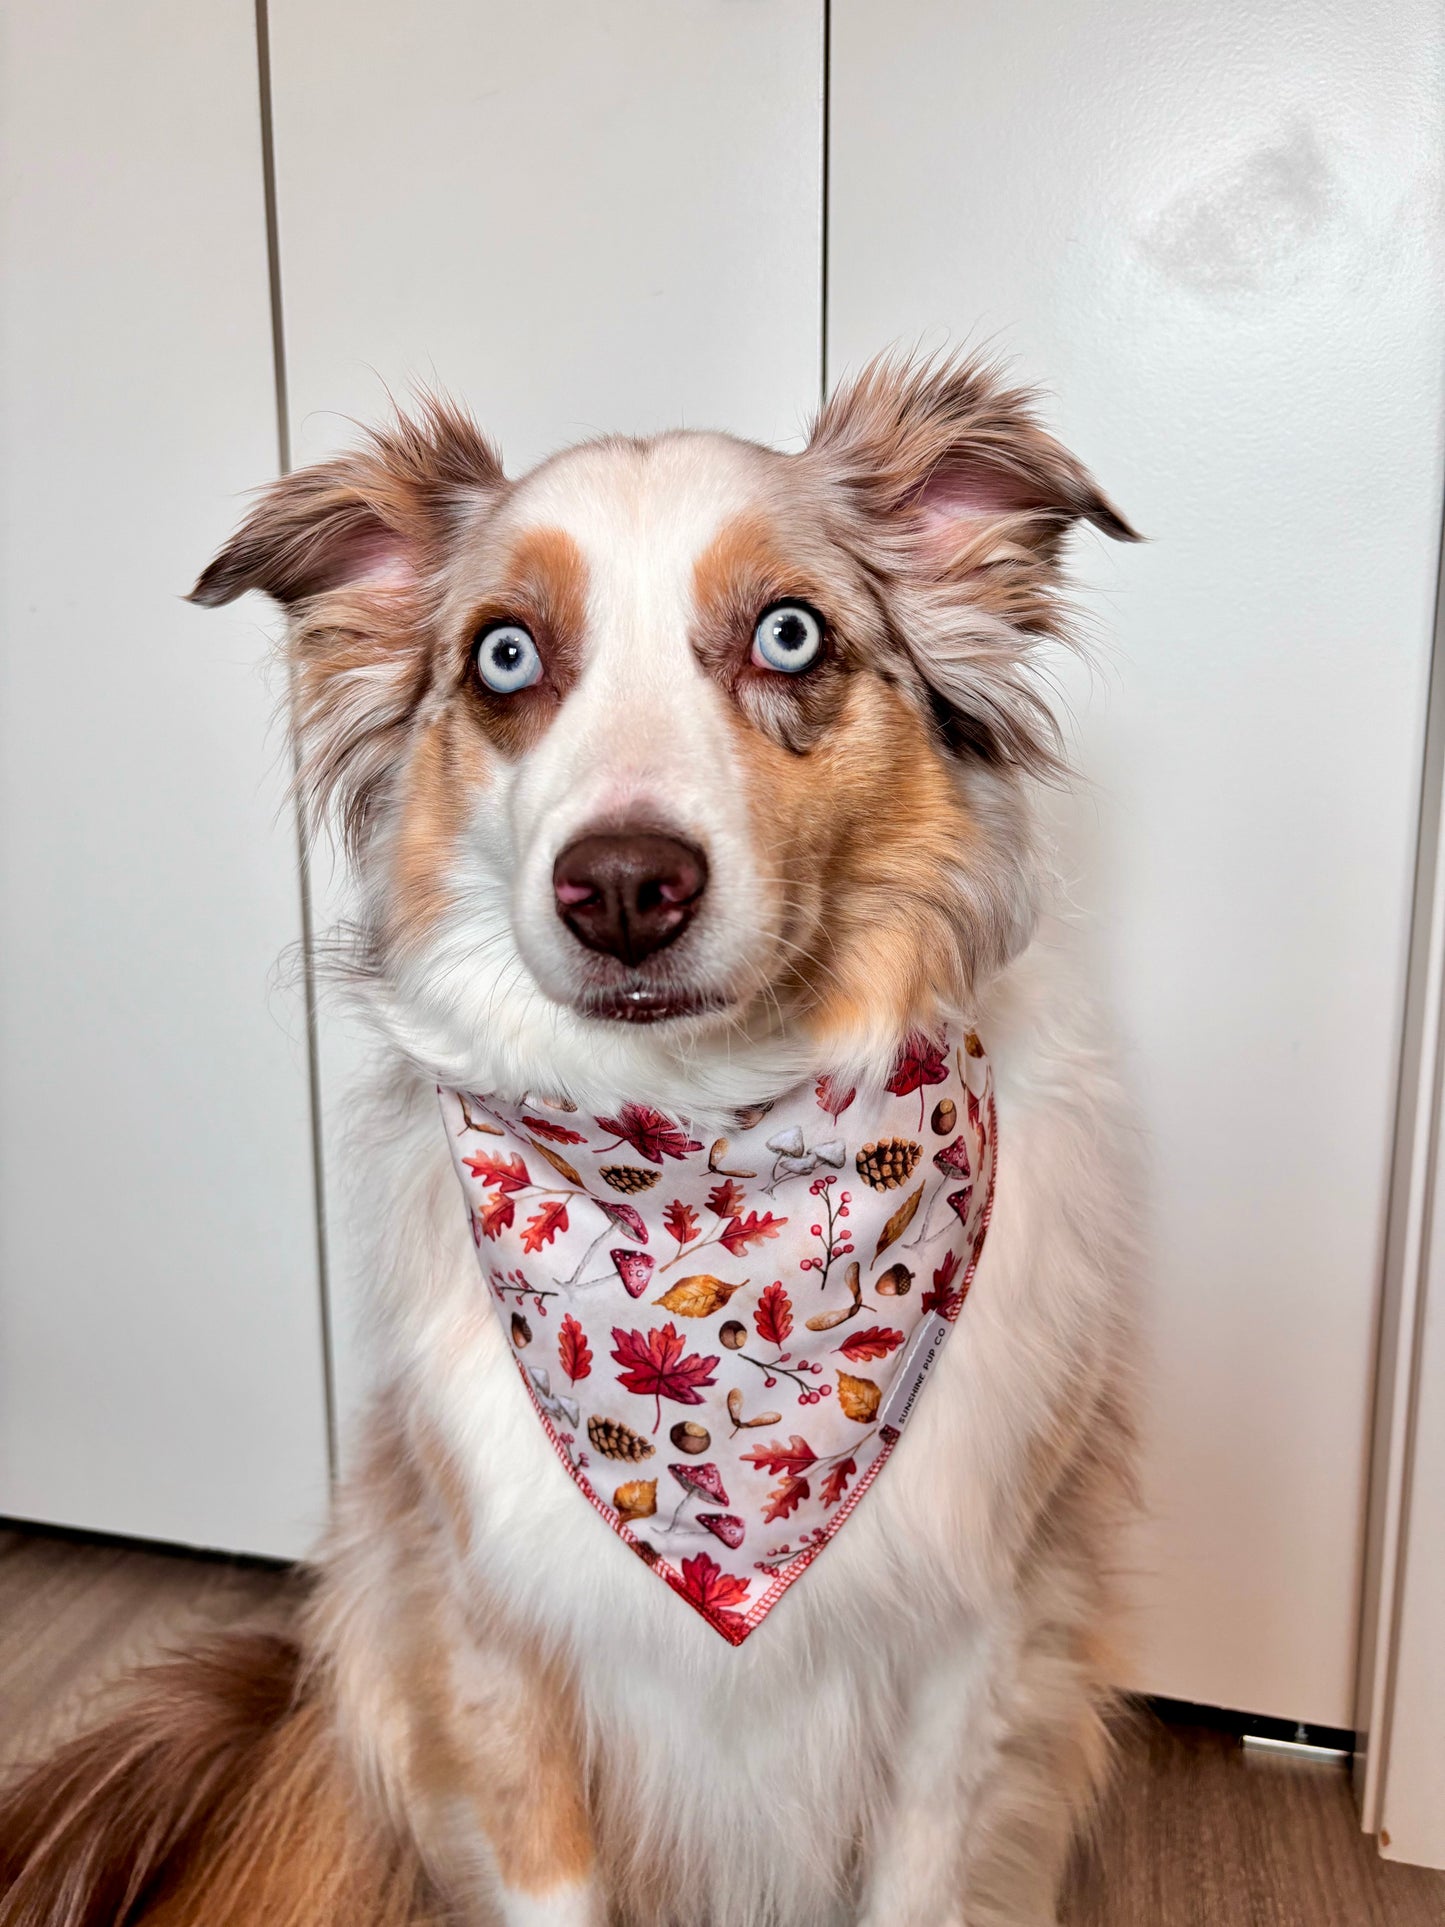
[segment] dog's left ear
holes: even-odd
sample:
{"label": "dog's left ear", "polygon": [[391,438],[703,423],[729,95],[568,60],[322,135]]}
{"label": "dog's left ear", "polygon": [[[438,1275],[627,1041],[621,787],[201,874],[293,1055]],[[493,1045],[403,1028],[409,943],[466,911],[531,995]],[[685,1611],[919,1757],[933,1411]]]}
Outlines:
{"label": "dog's left ear", "polygon": [[861,506],[885,519],[918,550],[925,567],[949,567],[963,551],[980,555],[978,536],[993,527],[1040,562],[1053,562],[1070,524],[1083,519],[1117,540],[1140,539],[1078,461],[1041,426],[1031,393],[1006,386],[987,365],[977,362],[921,362],[883,355],[835,392],[816,420],[807,451],[825,462]]}
{"label": "dog's left ear", "polygon": [[821,411],[802,460],[819,467],[844,520],[846,543],[872,571],[893,611],[898,635],[928,688],[941,727],[953,747],[1040,769],[1057,767],[1057,730],[1027,665],[1035,638],[1067,636],[1070,610],[1060,592],[1062,548],[1070,527],[1084,520],[1119,541],[1140,539],[1078,461],[1041,426],[1031,394],[1005,385],[991,368],[977,362],[922,362],[884,355],[837,391]]}

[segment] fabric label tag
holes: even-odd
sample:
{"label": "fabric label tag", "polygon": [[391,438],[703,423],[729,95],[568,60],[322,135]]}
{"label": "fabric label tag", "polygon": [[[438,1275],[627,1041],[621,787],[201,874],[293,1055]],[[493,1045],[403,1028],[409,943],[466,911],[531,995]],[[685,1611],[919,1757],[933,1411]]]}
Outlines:
{"label": "fabric label tag", "polygon": [[919,1327],[912,1336],[898,1361],[896,1375],[878,1416],[879,1424],[901,1430],[952,1328],[949,1320],[936,1316]]}

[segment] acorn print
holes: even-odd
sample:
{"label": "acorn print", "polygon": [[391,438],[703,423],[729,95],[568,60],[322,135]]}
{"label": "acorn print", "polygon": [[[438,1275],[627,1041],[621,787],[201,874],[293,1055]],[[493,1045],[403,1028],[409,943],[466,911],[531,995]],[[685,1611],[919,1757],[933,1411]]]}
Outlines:
{"label": "acorn print", "polygon": [[613,1497],[614,1508],[623,1521],[628,1522],[651,1516],[656,1513],[656,1501],[657,1479],[626,1481],[616,1488]]}
{"label": "acorn print", "polygon": [[738,1350],[747,1342],[747,1328],[738,1320],[728,1320],[721,1327],[718,1334],[722,1343],[729,1349]]}
{"label": "acorn print", "polygon": [[609,1164],[600,1167],[600,1175],[611,1188],[624,1195],[636,1195],[649,1189],[660,1181],[661,1172],[629,1165]]}
{"label": "acorn print", "polygon": [[953,1132],[957,1124],[957,1106],[953,1100],[945,1098],[934,1107],[931,1118],[931,1126],[934,1133],[939,1136],[947,1136]]}
{"label": "acorn print", "polygon": [[888,1297],[901,1297],[907,1295],[911,1288],[913,1277],[912,1273],[903,1263],[895,1263],[886,1269],[874,1284],[873,1289],[877,1295]]}
{"label": "acorn print", "polygon": [[514,1312],[511,1317],[511,1333],[513,1344],[520,1349],[530,1344],[533,1336],[529,1322],[520,1312]]}
{"label": "acorn print", "polygon": [[855,1162],[858,1173],[871,1188],[880,1191],[886,1191],[900,1186],[911,1177],[922,1154],[922,1146],[910,1140],[891,1138],[865,1144],[858,1153]]}
{"label": "acorn print", "polygon": [[654,1448],[651,1442],[621,1421],[594,1415],[588,1419],[587,1430],[589,1440],[594,1449],[605,1458],[636,1462],[652,1456]]}
{"label": "acorn print", "polygon": [[700,1455],[708,1449],[712,1439],[706,1428],[693,1421],[680,1421],[672,1427],[669,1436],[674,1447],[680,1451],[692,1455]]}

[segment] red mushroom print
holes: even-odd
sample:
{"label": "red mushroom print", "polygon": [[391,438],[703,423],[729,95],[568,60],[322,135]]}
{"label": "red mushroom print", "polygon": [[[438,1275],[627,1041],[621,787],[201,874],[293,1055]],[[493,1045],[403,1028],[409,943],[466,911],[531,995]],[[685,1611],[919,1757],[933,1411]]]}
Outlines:
{"label": "red mushroom print", "polygon": [[[555,1282],[567,1289],[574,1288],[583,1282],[583,1275],[599,1245],[615,1230],[619,1230],[637,1244],[648,1244],[647,1226],[633,1206],[619,1200],[593,1197],[590,1201],[598,1206],[608,1221],[601,1231],[587,1246],[571,1276],[565,1280],[558,1277]],[[586,1282],[593,1283],[600,1282],[594,1279]]]}
{"label": "red mushroom print", "polygon": [[634,1207],[620,1200],[598,1198],[593,1200],[624,1233],[640,1244],[648,1243],[648,1232],[644,1221]]}
{"label": "red mushroom print", "polygon": [[656,1262],[653,1254],[622,1248],[613,1248],[608,1254],[625,1289],[632,1298],[639,1298],[646,1289]]}
{"label": "red mushroom print", "polygon": [[683,1488],[689,1497],[697,1495],[723,1507],[731,1503],[722,1482],[717,1466],[711,1462],[692,1465],[677,1463],[669,1465],[668,1471]]}
{"label": "red mushroom print", "polygon": [[673,1513],[668,1530],[675,1528],[684,1509],[691,1499],[700,1498],[716,1506],[727,1506],[730,1502],[716,1465],[710,1461],[697,1464],[674,1463],[668,1466],[669,1473],[683,1489],[683,1496]]}
{"label": "red mushroom print", "polygon": [[720,1513],[699,1513],[696,1521],[731,1549],[735,1550],[742,1545],[745,1534],[745,1526],[743,1520],[735,1515]]}
{"label": "red mushroom print", "polygon": [[963,1136],[961,1135],[951,1143],[934,1154],[933,1163],[940,1172],[946,1175],[956,1175],[968,1180],[973,1174]]}
{"label": "red mushroom print", "polygon": [[962,1187],[958,1190],[948,1194],[946,1202],[957,1214],[962,1221],[966,1222],[971,1208],[973,1197],[973,1186],[969,1184]]}

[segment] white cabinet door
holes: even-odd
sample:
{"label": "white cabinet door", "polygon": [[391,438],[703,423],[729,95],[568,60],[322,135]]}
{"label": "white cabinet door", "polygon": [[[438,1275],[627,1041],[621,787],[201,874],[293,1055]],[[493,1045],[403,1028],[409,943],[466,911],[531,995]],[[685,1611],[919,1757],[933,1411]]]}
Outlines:
{"label": "white cabinet door", "polygon": [[[414,383],[438,383],[468,402],[517,468],[567,440],[604,430],[639,432],[686,423],[787,440],[817,403],[820,376],[822,0],[425,0],[407,7],[355,7],[338,0],[287,0],[271,17],[279,234],[294,461],[312,461],[355,432],[346,417],[373,419]],[[347,1242],[339,1095],[355,1070],[355,1046],[336,1017],[323,1025],[329,1244],[342,1411],[358,1397],[355,1257]],[[336,902],[323,859],[315,871],[323,921]]]}
{"label": "white cabinet door", "polygon": [[207,615],[180,600],[239,512],[241,492],[274,471],[276,441],[252,0],[140,0],[114,8],[70,0],[9,0],[0,19],[0,924],[0,1513],[119,1533],[281,1555],[302,1550],[325,1499],[326,1449],[304,1028],[299,1001],[273,985],[277,955],[299,935],[296,841],[284,799],[286,741],[271,723],[255,609]]}
{"label": "white cabinet door", "polygon": [[1048,413],[1152,542],[1123,555],[1081,545],[1104,647],[1101,673],[1068,681],[1087,786],[1062,813],[1065,872],[1106,965],[1152,1141],[1156,1213],[1146,1530],[1135,1553],[1140,1611],[1135,1683],[1155,1694],[1350,1726],[1375,1326],[1441,500],[1441,190],[1445,16],[1425,1],[1120,0],[1112,6],[833,0],[829,374],[898,339],[989,344],[1053,390]]}

